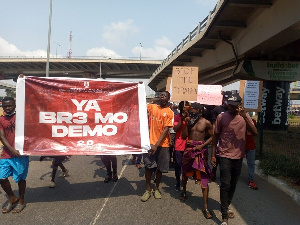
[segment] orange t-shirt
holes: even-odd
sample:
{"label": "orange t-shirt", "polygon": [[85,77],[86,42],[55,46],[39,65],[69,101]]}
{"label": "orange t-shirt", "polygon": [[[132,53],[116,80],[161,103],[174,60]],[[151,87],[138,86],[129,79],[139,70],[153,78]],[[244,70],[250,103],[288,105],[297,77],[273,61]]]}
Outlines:
{"label": "orange t-shirt", "polygon": [[[165,127],[173,127],[174,114],[172,110],[169,107],[163,108],[156,104],[148,104],[147,107],[148,112],[150,115],[150,144],[155,145],[163,131]],[[170,135],[166,135],[165,137],[159,145],[159,146],[164,147],[169,147]]]}

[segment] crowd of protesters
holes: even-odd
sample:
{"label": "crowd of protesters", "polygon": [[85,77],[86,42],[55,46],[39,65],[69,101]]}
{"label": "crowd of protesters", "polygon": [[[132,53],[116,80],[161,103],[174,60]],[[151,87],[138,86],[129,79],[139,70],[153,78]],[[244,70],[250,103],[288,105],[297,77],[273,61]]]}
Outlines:
{"label": "crowd of protesters", "polygon": [[[210,219],[214,216],[209,209],[209,182],[216,180],[217,167],[219,167],[220,175],[220,196],[222,219],[222,225],[228,224],[228,218],[234,218],[234,212],[229,209],[241,171],[242,161],[246,155],[249,171],[248,186],[253,189],[259,189],[254,182],[255,156],[255,144],[253,136],[257,134],[256,123],[245,110],[242,106],[242,100],[237,91],[223,92],[223,101],[221,106],[205,106],[198,103],[183,101],[178,104],[169,105],[170,93],[164,90],[160,95],[158,103],[147,104],[149,124],[150,145],[151,149],[143,155],[133,155],[132,162],[140,170],[143,161],[145,170],[146,189],[140,200],[145,202],[153,195],[155,199],[162,199],[162,194],[159,188],[163,174],[168,172],[170,166],[174,166],[175,172],[175,191],[182,191],[179,198],[183,202],[187,200],[186,184],[189,178],[194,180],[196,185],[201,185],[204,203],[202,211],[205,218]],[[8,202],[4,206],[1,212],[6,213],[11,212],[20,213],[26,206],[24,198],[26,186],[26,180],[29,164],[29,156],[23,156],[14,148],[16,109],[15,99],[6,96],[2,102],[4,116],[0,117],[0,139],[3,144],[3,149],[0,162],[0,180],[2,188],[8,196]],[[102,156],[101,158],[107,171],[107,176],[104,180],[105,183],[118,181],[117,166],[117,156]],[[55,188],[55,176],[59,166],[62,170],[61,177],[66,177],[69,171],[64,167],[63,162],[67,157],[53,157],[52,166],[53,170],[49,187]],[[19,197],[15,196],[9,180],[10,175],[17,184],[18,182],[19,192]],[[155,187],[151,187],[152,174],[155,174]],[[41,157],[41,161],[45,158]]]}
{"label": "crowd of protesters", "polygon": [[[141,199],[144,202],[150,198],[153,192],[154,198],[159,199],[163,197],[159,189],[159,184],[163,173],[168,171],[170,163],[170,151],[167,149],[172,145],[174,150],[173,155],[175,165],[176,191],[182,190],[180,197],[181,201],[186,201],[187,197],[186,190],[186,184],[189,177],[193,178],[196,184],[200,184],[202,189],[204,203],[202,212],[205,218],[211,219],[213,216],[208,207],[209,185],[208,187],[209,180],[216,180],[216,171],[217,165],[219,165],[220,175],[220,195],[222,219],[222,225],[228,225],[228,218],[234,218],[234,212],[228,208],[232,200],[241,171],[243,159],[247,152],[247,160],[249,168],[249,181],[247,184],[254,189],[258,189],[254,182],[254,176],[255,145],[253,137],[257,132],[254,121],[242,106],[242,100],[237,91],[223,92],[223,101],[222,105],[213,109],[210,107],[205,108],[204,106],[198,103],[180,102],[179,107],[179,112],[175,117],[167,103],[171,95],[167,92],[162,92],[159,100],[159,104],[148,104],[148,110],[150,121],[150,139],[151,149],[148,154],[144,154],[146,186],[146,191]],[[155,190],[152,192],[150,181],[152,172],[156,173],[156,181]],[[211,145],[212,152],[210,162],[214,169],[211,171],[209,164],[209,154],[207,150],[208,145]],[[173,143],[171,136],[168,132],[171,128],[175,132]]]}

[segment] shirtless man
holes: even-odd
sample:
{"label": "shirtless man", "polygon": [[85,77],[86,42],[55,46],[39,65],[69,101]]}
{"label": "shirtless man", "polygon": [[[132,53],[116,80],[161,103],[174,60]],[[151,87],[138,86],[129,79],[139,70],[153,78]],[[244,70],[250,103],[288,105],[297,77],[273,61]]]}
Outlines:
{"label": "shirtless man", "polygon": [[[202,117],[201,111],[204,107],[198,103],[192,103],[189,112],[189,116],[185,120],[185,127],[182,134],[182,138],[185,139],[188,137],[187,144],[183,156],[183,166],[182,164],[183,174],[182,179],[183,191],[181,194],[180,199],[184,201],[186,200],[186,187],[187,181],[189,176],[194,176],[196,183],[201,183],[202,190],[204,202],[203,213],[206,219],[210,219],[213,217],[208,208],[208,197],[209,189],[208,184],[209,180],[212,176],[211,171],[208,164],[208,152],[205,146],[209,144],[212,140],[213,136],[213,132],[212,125],[209,121]],[[204,139],[207,133],[209,137],[207,140]]]}

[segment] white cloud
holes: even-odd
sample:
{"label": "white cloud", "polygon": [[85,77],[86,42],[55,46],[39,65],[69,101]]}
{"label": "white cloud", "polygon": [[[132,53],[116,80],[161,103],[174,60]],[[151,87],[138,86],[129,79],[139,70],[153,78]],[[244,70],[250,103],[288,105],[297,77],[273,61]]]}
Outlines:
{"label": "white cloud", "polygon": [[93,48],[88,50],[87,52],[87,56],[96,56],[94,57],[98,56],[106,58],[111,58],[115,59],[116,58],[120,58],[121,56],[117,54],[117,53],[112,50],[108,49],[104,47],[100,47],[102,48]]}
{"label": "white cloud", "polygon": [[111,23],[109,26],[105,26],[104,31],[103,35],[102,33],[102,38],[110,44],[114,45],[115,46],[123,46],[125,45],[124,40],[130,37],[131,37],[139,32],[139,29],[133,24],[133,20],[129,19],[125,21],[120,21],[115,23]]}
{"label": "white cloud", "polygon": [[137,57],[140,57],[144,60],[148,60],[146,59],[153,60],[161,60],[165,58],[170,54],[174,47],[173,43],[166,37],[164,35],[162,38],[158,39],[155,40],[155,46],[152,48],[151,48],[136,46],[131,50],[133,54]]}
{"label": "white cloud", "polygon": [[23,51],[19,49],[13,44],[8,43],[7,41],[0,37],[0,55],[3,57],[9,57],[7,56],[14,57],[18,56],[29,57],[45,57],[47,56],[47,52],[43,50],[27,51]]}
{"label": "white cloud", "polygon": [[163,36],[162,38],[158,39],[155,40],[155,45],[159,47],[166,48],[172,48],[174,45],[173,44],[167,37]]}

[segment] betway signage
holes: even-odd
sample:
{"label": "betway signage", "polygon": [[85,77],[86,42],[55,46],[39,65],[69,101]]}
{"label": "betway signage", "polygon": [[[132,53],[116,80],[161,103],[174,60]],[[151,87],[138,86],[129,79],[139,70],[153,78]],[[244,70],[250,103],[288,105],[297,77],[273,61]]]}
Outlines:
{"label": "betway signage", "polygon": [[254,78],[260,78],[265,80],[284,81],[295,81],[300,80],[300,62],[294,61],[265,61],[249,60],[245,60],[240,64],[239,68],[239,72],[248,74]]}
{"label": "betway signage", "polygon": [[264,127],[267,129],[286,130],[288,125],[289,101],[289,82],[280,81],[268,81],[263,83],[262,98],[262,103],[261,110]]}

